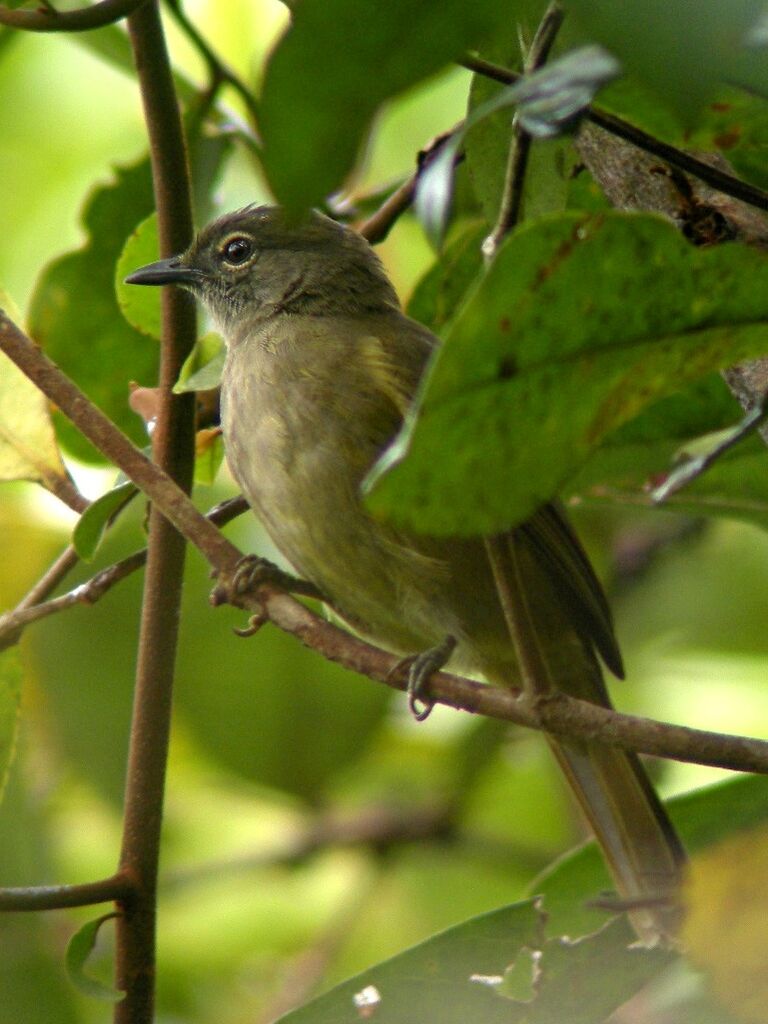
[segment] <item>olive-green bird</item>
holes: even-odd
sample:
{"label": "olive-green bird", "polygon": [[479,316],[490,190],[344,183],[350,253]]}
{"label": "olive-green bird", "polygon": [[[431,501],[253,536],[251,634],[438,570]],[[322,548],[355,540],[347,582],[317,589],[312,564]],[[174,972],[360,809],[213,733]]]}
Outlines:
{"label": "olive-green bird", "polygon": [[[228,463],[246,497],[287,559],[358,633],[397,653],[410,654],[442,647],[448,635],[457,641],[449,664],[460,671],[480,673],[495,685],[515,687],[520,674],[484,545],[480,539],[437,539],[394,529],[369,515],[361,499],[361,482],[400,428],[438,339],[428,330],[402,313],[395,291],[373,250],[359,234],[317,213],[300,226],[290,226],[276,207],[250,207],[222,217],[205,228],[185,253],[144,267],[127,278],[129,284],[180,284],[199,297],[227,344],[222,387],[222,420]],[[602,848],[622,898],[649,905],[631,914],[636,930],[647,942],[671,932],[674,913],[662,898],[674,896],[685,855],[637,757],[614,747],[547,737]],[[597,655],[620,677],[622,665],[608,605],[583,549],[559,510],[550,503],[514,532],[528,601],[551,679],[567,694],[610,707]]]}

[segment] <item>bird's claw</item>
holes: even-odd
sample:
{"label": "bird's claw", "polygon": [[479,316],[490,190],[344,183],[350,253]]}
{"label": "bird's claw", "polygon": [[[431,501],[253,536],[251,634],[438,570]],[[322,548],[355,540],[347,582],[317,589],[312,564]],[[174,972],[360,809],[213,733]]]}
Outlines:
{"label": "bird's claw", "polygon": [[433,673],[441,669],[451,657],[457,642],[453,636],[447,635],[439,644],[418,654],[404,658],[397,664],[395,671],[407,669],[408,677],[407,685],[408,707],[415,720],[420,722],[426,720],[434,707],[434,702],[427,694],[429,680]]}

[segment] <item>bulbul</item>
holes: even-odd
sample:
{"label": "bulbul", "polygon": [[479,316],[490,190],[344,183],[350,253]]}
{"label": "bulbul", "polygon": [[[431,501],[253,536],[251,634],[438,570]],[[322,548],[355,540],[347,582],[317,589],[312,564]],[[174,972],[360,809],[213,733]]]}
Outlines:
{"label": "bulbul", "polygon": [[[239,485],[276,544],[299,573],[317,587],[335,611],[363,636],[399,654],[446,649],[446,636],[456,640],[450,664],[459,671],[478,672],[494,685],[518,686],[519,671],[483,540],[434,538],[395,529],[368,514],[361,496],[362,481],[401,426],[438,339],[405,314],[375,252],[359,234],[317,213],[298,226],[286,222],[279,208],[261,205],[225,215],[205,228],[185,253],[141,268],[127,278],[128,283],[151,285],[178,284],[192,291],[206,308],[227,346],[221,393],[222,425],[228,462]],[[603,852],[621,896],[638,906],[631,916],[640,937],[650,942],[672,931],[673,911],[663,903],[677,888],[685,854],[637,756],[614,747],[547,737]],[[598,657],[619,676],[622,664],[608,604],[582,547],[556,505],[548,504],[506,538],[515,544],[530,613],[536,623],[550,679],[567,694],[610,707]]]}

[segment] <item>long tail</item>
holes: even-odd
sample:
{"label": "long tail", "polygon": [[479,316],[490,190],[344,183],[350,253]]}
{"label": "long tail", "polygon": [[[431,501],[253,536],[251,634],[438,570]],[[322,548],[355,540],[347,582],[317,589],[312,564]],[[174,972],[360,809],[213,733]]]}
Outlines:
{"label": "long tail", "polygon": [[[683,847],[637,755],[619,748],[550,736],[546,737],[601,848],[620,895],[638,907],[629,915],[640,938],[650,943],[673,935],[677,916],[675,900],[685,859]],[[526,604],[550,681],[556,688],[578,698],[611,708],[610,701],[595,652],[599,652],[611,669],[619,676],[623,671],[608,604],[580,543],[556,507],[549,505],[509,538],[509,551],[524,582]]]}
{"label": "long tail", "polygon": [[552,749],[602,850],[620,896],[636,907],[630,913],[630,919],[640,938],[650,944],[673,936],[677,928],[679,912],[675,900],[685,856],[682,846],[638,758],[633,754],[606,745],[562,743],[552,737],[548,737]]}

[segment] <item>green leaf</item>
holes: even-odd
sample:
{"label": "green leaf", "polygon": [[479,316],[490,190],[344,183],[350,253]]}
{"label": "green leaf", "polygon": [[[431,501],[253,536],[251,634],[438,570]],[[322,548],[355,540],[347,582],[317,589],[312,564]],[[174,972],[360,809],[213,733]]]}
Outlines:
{"label": "green leaf", "polygon": [[586,461],[568,482],[565,493],[570,496],[588,494],[607,485],[644,491],[651,478],[668,472],[677,453],[699,438],[731,427],[742,410],[719,374],[713,373],[693,382],[673,395],[653,403],[636,417],[607,436],[602,444]]}
{"label": "green leaf", "polygon": [[468,115],[463,125],[427,164],[419,179],[415,201],[415,210],[427,233],[436,244],[440,243],[447,223],[452,199],[456,157],[464,145],[477,194],[490,223],[496,220],[503,190],[512,131],[512,108],[516,109],[520,123],[538,142],[530,152],[524,201],[525,219],[563,209],[566,201],[569,165],[575,165],[576,158],[569,144],[555,141],[555,137],[574,123],[600,87],[619,73],[618,63],[600,47],[588,46],[573,51],[511,85],[502,86],[479,74],[474,76]]}
{"label": "green leaf", "polygon": [[[114,267],[131,230],[154,207],[149,163],[145,158],[132,166],[117,169],[112,182],[97,187],[87,200],[82,219],[88,236],[83,248],[55,259],[42,273],[33,296],[29,315],[30,331],[50,356],[122,430],[140,445],[144,442],[143,425],[128,405],[128,381],[151,382],[157,378],[158,348],[125,321],[117,304],[114,285]],[[104,460],[63,417],[57,416],[57,431],[68,449],[81,458],[92,462]]]}
{"label": "green leaf", "polygon": [[65,957],[65,965],[69,978],[79,991],[90,997],[114,1003],[122,1000],[125,993],[107,986],[86,974],[84,970],[87,961],[94,947],[99,929],[103,923],[116,917],[116,913],[109,913],[87,923],[74,934],[68,944]]}
{"label": "green leaf", "polygon": [[23,676],[18,647],[9,647],[0,653],[0,798],[2,798],[15,754],[20,712],[21,691]]}
{"label": "green leaf", "polygon": [[[669,814],[689,853],[693,854],[740,830],[768,821],[768,777],[742,775],[670,799],[666,804]],[[557,861],[531,884],[530,892],[542,896],[544,909],[549,916],[549,932],[559,934],[580,935],[592,932],[604,924],[606,912],[587,904],[613,887],[602,857],[595,843],[591,842]]]}
{"label": "green leaf", "polygon": [[181,369],[178,380],[174,386],[173,391],[178,394],[187,392],[204,391],[220,386],[226,353],[221,337],[212,331],[198,339],[192,351],[185,361]]}
{"label": "green leaf", "polygon": [[[47,399],[31,380],[27,378],[5,354],[0,353],[0,481],[26,479],[46,484],[64,476],[66,472],[61,459],[50,417]],[[20,317],[14,303],[4,291],[0,288],[0,311],[5,312],[14,323],[20,323]]]}
{"label": "green leaf", "polygon": [[[624,918],[607,921],[605,912],[584,905],[611,886],[605,867],[596,845],[592,842],[560,861],[533,884],[532,891],[542,894],[542,905],[531,899],[466,921],[368,970],[280,1019],[280,1024],[323,1024],[366,1017],[363,1010],[356,1011],[355,996],[368,996],[369,1016],[382,1024],[410,1024],[414,1021],[464,1022],[472,1020],[526,1024],[561,1024],[567,1006],[567,1024],[592,1024],[602,1020],[675,959],[670,951],[630,948],[635,938]],[[768,777],[742,776],[670,800],[669,809],[690,851],[699,850],[736,830],[768,820]],[[577,941],[562,938],[565,934],[585,936]]]}
{"label": "green leaf", "polygon": [[611,0],[597,4],[589,0],[568,0],[568,8],[574,12],[587,33],[614,54],[629,72],[633,73],[673,109],[684,124],[691,125],[704,105],[714,94],[721,83],[733,77],[735,69],[748,63],[744,42],[748,31],[764,8],[763,0],[701,0],[692,7],[689,0]]}
{"label": "green leaf", "polygon": [[[567,1007],[566,1024],[594,1024],[605,1019],[676,958],[671,951],[661,948],[648,949],[637,946],[635,934],[626,919],[622,917],[610,920],[598,932],[574,940],[563,937],[548,939],[530,966],[532,992],[527,998],[514,998],[509,1018],[510,1024],[564,1024],[563,1009]],[[508,972],[499,989],[500,994],[507,995],[513,976]]]}
{"label": "green leaf", "polygon": [[418,412],[372,473],[370,507],[399,525],[438,535],[490,534],[520,522],[561,491],[606,439],[650,405],[716,369],[768,351],[768,267],[761,253],[737,244],[698,251],[686,243],[666,220],[645,215],[609,213],[593,217],[570,213],[521,228],[506,241],[494,263],[459,312],[432,367]]}
{"label": "green leaf", "polygon": [[74,528],[72,536],[73,546],[82,560],[88,562],[93,559],[105,531],[113,516],[129,502],[138,493],[138,489],[131,482],[123,482],[93,501],[79,519]]}
{"label": "green leaf", "polygon": [[302,0],[293,13],[292,24],[278,44],[268,64],[261,100],[260,128],[264,144],[264,167],[275,197],[295,217],[344,185],[361,151],[369,124],[382,103],[437,71],[491,34],[511,14],[495,0],[478,0],[470,5],[461,0],[404,0],[394,5],[374,0]]}
{"label": "green leaf", "polygon": [[[591,504],[612,504],[618,506],[639,506],[662,511],[672,510],[695,516],[705,515],[732,518],[768,529],[768,476],[765,471],[768,455],[763,439],[754,438],[740,444],[736,450],[723,456],[700,477],[690,483],[681,491],[670,496],[660,505],[655,504],[645,487],[630,485],[626,482],[574,487],[574,491]],[[641,447],[635,455],[639,463],[649,455]],[[631,449],[627,448],[621,455],[627,462],[631,457]],[[580,477],[573,485],[584,484]],[[666,468],[672,464],[671,454]],[[656,448],[652,455],[659,454]]]}
{"label": "green leaf", "polygon": [[[304,1006],[279,1018],[280,1024],[328,1024],[370,1018],[381,1024],[412,1024],[416,1021],[462,1024],[475,1020],[488,1024],[509,1024],[510,1004],[498,997],[488,979],[499,978],[524,947],[535,947],[540,941],[542,921],[534,900],[528,900],[475,918],[449,929],[345,982]],[[369,996],[369,1014],[365,1013],[365,994]]]}
{"label": "green leaf", "polygon": [[213,485],[225,454],[221,430],[217,429],[198,431],[196,439],[196,455],[194,471],[194,480],[196,484],[207,486]]}
{"label": "green leaf", "polygon": [[118,304],[123,315],[130,325],[143,334],[159,340],[161,336],[161,291],[157,288],[140,288],[125,284],[125,277],[133,271],[158,259],[157,213],[153,212],[148,217],[141,221],[128,238],[117,262],[115,277],[115,286]]}
{"label": "green leaf", "polygon": [[481,246],[488,231],[487,226],[474,224],[468,227],[456,237],[417,284],[410,298],[407,308],[408,315],[438,333],[447,322],[454,317],[465,296],[484,271]]}

